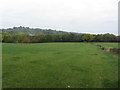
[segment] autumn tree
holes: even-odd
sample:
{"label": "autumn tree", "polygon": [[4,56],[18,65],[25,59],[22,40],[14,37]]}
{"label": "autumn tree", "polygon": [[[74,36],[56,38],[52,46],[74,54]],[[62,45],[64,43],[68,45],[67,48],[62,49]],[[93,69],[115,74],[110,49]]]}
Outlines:
{"label": "autumn tree", "polygon": [[25,36],[21,42],[24,43],[30,43],[31,42],[29,37],[27,36]]}

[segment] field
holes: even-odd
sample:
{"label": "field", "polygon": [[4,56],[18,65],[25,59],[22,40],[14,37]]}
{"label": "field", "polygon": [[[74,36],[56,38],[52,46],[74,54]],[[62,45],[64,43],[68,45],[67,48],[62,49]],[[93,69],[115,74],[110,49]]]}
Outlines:
{"label": "field", "polygon": [[107,48],[119,48],[119,44],[117,43],[95,43],[101,45]]}
{"label": "field", "polygon": [[7,43],[3,43],[3,77],[3,88],[113,88],[117,87],[118,79],[118,56],[112,53],[105,51],[100,50],[96,45],[89,43],[45,43],[25,44],[21,44],[15,43],[17,44]]}

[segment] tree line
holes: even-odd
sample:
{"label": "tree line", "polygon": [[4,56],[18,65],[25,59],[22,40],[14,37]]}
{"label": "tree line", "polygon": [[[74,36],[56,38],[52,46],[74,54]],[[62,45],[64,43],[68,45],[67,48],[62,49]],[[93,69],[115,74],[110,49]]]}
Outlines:
{"label": "tree line", "polygon": [[35,43],[50,42],[120,42],[120,36],[115,36],[117,35],[107,33],[105,34],[96,34],[98,35],[92,34],[80,34],[82,35],[74,33],[57,34],[42,34],[32,35],[28,35],[22,32],[12,34],[7,32],[3,32],[5,33],[0,34],[0,41],[4,43]]}

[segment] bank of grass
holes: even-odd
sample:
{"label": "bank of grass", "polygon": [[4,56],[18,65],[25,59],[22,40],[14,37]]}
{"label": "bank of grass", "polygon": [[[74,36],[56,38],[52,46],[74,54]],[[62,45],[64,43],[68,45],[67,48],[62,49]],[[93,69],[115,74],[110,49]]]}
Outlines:
{"label": "bank of grass", "polygon": [[104,43],[100,42],[102,43],[96,43],[98,44],[104,46],[102,47],[111,48],[120,48],[119,45],[120,43],[106,43],[108,42]]}
{"label": "bank of grass", "polygon": [[17,44],[19,43],[11,44],[3,43],[3,88],[113,88],[117,87],[118,75],[118,56],[113,54],[112,53],[100,50],[99,47],[89,43],[46,43],[26,44]]}

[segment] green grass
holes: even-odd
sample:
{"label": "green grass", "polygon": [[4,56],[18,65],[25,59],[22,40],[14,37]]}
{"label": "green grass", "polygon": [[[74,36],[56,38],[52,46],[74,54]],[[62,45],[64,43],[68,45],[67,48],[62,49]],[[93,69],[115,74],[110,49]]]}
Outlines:
{"label": "green grass", "polygon": [[99,47],[89,43],[51,43],[21,44],[9,44],[3,43],[3,88],[68,88],[69,85],[71,89],[72,88],[113,88],[117,87],[118,75],[118,56],[113,54],[112,53],[100,50]]}
{"label": "green grass", "polygon": [[118,43],[96,43],[98,44],[108,48],[119,48],[118,45]]}
{"label": "green grass", "polygon": [[0,43],[0,89],[2,89],[2,43]]}

